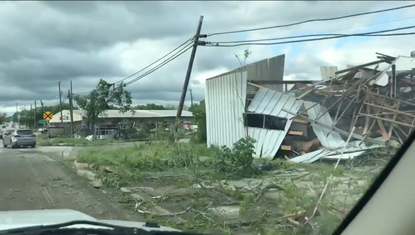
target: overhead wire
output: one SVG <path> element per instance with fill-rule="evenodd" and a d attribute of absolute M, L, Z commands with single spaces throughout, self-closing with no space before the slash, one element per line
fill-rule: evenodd
<path fill-rule="evenodd" d="M 381 36 L 386 34 L 379 34 L 382 33 L 390 32 L 409 29 L 415 28 L 415 26 L 406 26 L 408 27 L 404 27 L 389 29 L 377 31 L 368 32 L 364 33 L 348 34 L 341 34 L 321 33 L 317 34 L 301 35 L 284 37 L 272 38 L 261 39 L 243 40 L 232 41 L 214 42 L 210 42 L 213 44 L 221 44 L 240 43 L 254 42 L 269 41 L 283 40 L 290 39 L 303 38 L 307 37 L 311 37 L 342 36 Z"/>
<path fill-rule="evenodd" d="M 289 27 L 313 22 L 319 22 L 330 21 L 349 18 L 367 15 L 380 13 L 392 11 L 399 10 L 407 8 L 415 7 L 415 4 L 412 4 L 408 5 L 398 7 L 390 8 L 389 8 L 381 10 L 365 12 L 361 13 L 354 14 L 336 17 L 312 19 L 298 22 L 294 23 L 279 25 L 264 27 L 248 29 L 220 32 L 207 34 L 208 37 L 211 36 L 229 34 L 241 33 L 257 31 L 272 29 Z"/>
<path fill-rule="evenodd" d="M 171 51 L 155 61 L 147 66 L 134 73 L 119 81 L 114 83 L 114 84 L 119 83 L 128 79 L 136 75 L 141 72 L 150 67 L 156 63 L 160 61 L 168 56 L 183 46 L 184 46 L 194 39 L 194 37 L 192 37 L 190 38 L 175 48 Z"/>
<path fill-rule="evenodd" d="M 185 52 L 189 49 L 190 49 L 193 44 L 194 37 L 191 37 L 191 38 L 187 40 L 183 43 L 178 46 L 168 53 L 158 59 L 145 67 L 134 73 L 112 84 L 115 84 L 123 82 L 128 79 L 140 73 L 154 65 L 164 59 L 166 59 L 159 64 L 155 68 L 156 68 L 154 71 L 154 68 L 144 74 L 145 75 L 151 74 L 153 72 L 162 67 L 176 58 Z M 145 76 L 140 75 L 132 80 L 125 83 L 127 85 L 128 85 L 145 77 Z M 88 94 L 92 91 L 86 91 L 88 92 L 73 93 L 77 95 L 85 94 Z M 171 55 L 170 57 L 167 56 Z M 164 58 L 168 57 L 167 59 Z"/>
<path fill-rule="evenodd" d="M 399 33 L 394 33 L 388 34 L 385 32 L 390 32 L 400 30 L 415 28 L 415 26 L 407 26 L 409 27 L 395 28 L 395 29 L 376 31 L 363 33 L 351 34 L 338 34 L 337 36 L 333 36 L 314 38 L 305 39 L 299 40 L 295 40 L 279 42 L 259 43 L 254 41 L 271 41 L 289 39 L 307 37 L 311 37 L 314 35 L 303 35 L 288 37 L 279 38 L 259 39 L 255 40 L 235 41 L 233 43 L 237 44 L 225 45 L 232 42 L 225 42 L 227 44 L 223 45 L 217 42 L 199 42 L 199 45 L 203 46 L 216 47 L 232 47 L 252 45 L 276 45 L 293 43 L 306 42 L 334 39 L 349 37 L 379 37 L 400 36 L 415 35 L 415 32 Z"/>
<path fill-rule="evenodd" d="M 174 55 L 170 57 L 166 60 L 160 64 L 156 67 L 149 71 L 137 77 L 130 81 L 125 83 L 126 87 L 127 86 L 147 76 L 156 71 L 167 64 L 174 60 L 186 52 L 193 47 L 192 43 L 191 42 L 188 46 L 183 48 Z"/>

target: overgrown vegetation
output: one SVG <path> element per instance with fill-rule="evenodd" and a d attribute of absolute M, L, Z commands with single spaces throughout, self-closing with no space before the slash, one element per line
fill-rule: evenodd
<path fill-rule="evenodd" d="M 74 138 L 66 137 L 48 138 L 50 137 L 40 135 L 36 138 L 37 140 L 37 145 L 40 146 L 105 146 L 111 144 L 116 144 L 121 143 L 121 141 L 115 140 L 108 140 L 90 141 L 84 138 L 78 138 L 80 139 Z"/>
<path fill-rule="evenodd" d="M 206 120 L 205 101 L 203 100 L 198 104 L 193 104 L 189 109 L 193 114 L 195 119 L 195 123 L 198 127 L 196 134 L 192 140 L 193 142 L 200 143 L 206 143 L 207 139 L 206 128 Z"/>
<path fill-rule="evenodd" d="M 367 187 L 367 182 L 360 179 L 369 178 L 368 173 L 354 173 L 352 178 L 344 168 L 340 167 L 335 170 L 329 164 L 291 164 L 286 161 L 272 161 L 275 171 L 269 172 L 259 171 L 257 165 L 264 160 L 253 159 L 254 141 L 248 138 L 239 140 L 231 149 L 225 147 L 219 148 L 215 147 L 207 148 L 205 144 L 168 143 L 160 134 L 158 139 L 145 143 L 139 143 L 135 146 L 112 149 L 93 148 L 87 149 L 78 155 L 78 162 L 88 163 L 97 173 L 103 184 L 109 187 L 121 189 L 126 193 L 118 200 L 149 219 L 162 224 L 180 229 L 203 232 L 213 232 L 217 234 L 236 234 L 240 232 L 258 234 L 330 234 Z M 333 179 L 324 195 L 319 199 L 329 175 L 333 175 Z M 161 212 L 160 207 L 166 209 L 172 213 Z M 130 198 L 131 192 L 141 197 Z"/>

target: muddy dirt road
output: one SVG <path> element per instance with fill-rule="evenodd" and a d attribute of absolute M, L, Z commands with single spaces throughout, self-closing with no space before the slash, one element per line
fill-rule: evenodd
<path fill-rule="evenodd" d="M 51 158 L 34 149 L 29 148 L 19 149 L 7 149 L 0 147 L 0 211 L 17 210 L 52 209 L 70 209 L 77 210 L 99 219 L 137 220 L 141 218 L 133 218 L 129 215 L 120 209 L 119 205 L 100 190 L 95 188 L 91 185 L 62 163 Z"/>

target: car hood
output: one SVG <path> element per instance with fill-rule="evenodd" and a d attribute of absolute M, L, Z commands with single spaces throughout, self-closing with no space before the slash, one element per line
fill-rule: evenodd
<path fill-rule="evenodd" d="M 78 211 L 66 209 L 53 209 L 49 210 L 32 210 L 10 211 L 4 211 L 0 212 L 0 230 L 5 230 L 9 229 L 25 227 L 29 226 L 48 225 L 68 222 L 76 220 L 85 220 L 106 223 L 113 225 L 123 226 L 128 227 L 132 227 L 144 229 L 148 231 L 180 231 L 175 229 L 167 227 L 160 226 L 160 228 L 146 227 L 144 222 L 125 221 L 119 220 L 99 220 L 93 217 Z M 68 227 L 91 228 L 106 228 L 104 227 L 88 225 L 76 225 Z"/>

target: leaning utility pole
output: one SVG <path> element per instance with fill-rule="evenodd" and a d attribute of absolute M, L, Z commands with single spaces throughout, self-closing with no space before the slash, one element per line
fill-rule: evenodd
<path fill-rule="evenodd" d="M 63 122 L 62 109 L 63 109 L 62 104 L 62 98 L 61 85 L 61 81 L 58 82 L 59 89 L 59 93 L 60 109 L 60 118 L 62 126 L 63 126 Z"/>
<path fill-rule="evenodd" d="M 189 89 L 190 96 L 191 102 L 191 107 L 193 107 L 193 98 L 192 89 Z"/>
<path fill-rule="evenodd" d="M 32 104 L 30 104 L 30 110 L 29 114 L 31 115 L 32 113 L 32 109 L 33 111 L 32 106 Z M 29 115 L 29 117 L 30 117 L 30 116 Z M 30 120 L 30 119 L 29 118 L 29 120 Z M 31 125 L 31 124 L 30 123 L 30 125 Z"/>
<path fill-rule="evenodd" d="M 70 101 L 70 111 L 71 127 L 71 135 L 73 138 L 74 134 L 74 130 L 73 115 L 73 98 L 72 85 L 72 81 L 70 81 L 69 99 Z"/>
<path fill-rule="evenodd" d="M 37 117 L 37 102 L 35 99 L 34 104 L 34 127 L 37 128 L 37 119 L 36 121 Z"/>
<path fill-rule="evenodd" d="M 18 123 L 19 126 L 20 119 L 20 115 L 18 111 L 18 105 L 16 102 L 16 115 Z"/>
<path fill-rule="evenodd" d="M 176 117 L 176 126 L 180 121 L 182 112 L 185 100 L 189 82 L 196 53 L 198 44 L 198 41 L 200 37 L 200 34 L 204 16 L 200 16 L 200 18 L 196 33 L 194 39 L 193 47 L 190 58 L 186 75 L 184 83 L 180 101 Z"/>

